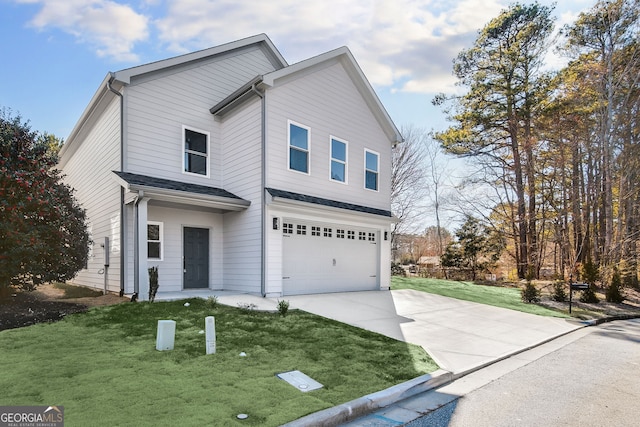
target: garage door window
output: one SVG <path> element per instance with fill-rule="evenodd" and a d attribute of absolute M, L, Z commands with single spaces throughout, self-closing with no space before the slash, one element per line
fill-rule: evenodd
<path fill-rule="evenodd" d="M 298 224 L 297 227 L 297 234 L 300 235 L 306 235 L 307 233 L 307 229 L 306 225 L 302 225 Z"/>
<path fill-rule="evenodd" d="M 332 236 L 332 229 L 330 228 L 324 228 L 324 237 L 328 237 L 331 238 Z"/>
<path fill-rule="evenodd" d="M 284 223 L 283 226 L 283 234 L 293 234 L 293 224 L 289 223 Z"/>
<path fill-rule="evenodd" d="M 344 239 L 345 237 L 345 230 L 341 229 L 337 229 L 336 232 L 336 237 L 340 239 Z"/>
<path fill-rule="evenodd" d="M 375 235 L 376 234 L 371 232 L 369 233 L 368 234 L 368 240 L 371 242 L 375 242 L 376 240 Z"/>
<path fill-rule="evenodd" d="M 355 232 L 351 230 L 348 230 L 347 233 L 347 238 L 350 240 L 355 240 Z"/>

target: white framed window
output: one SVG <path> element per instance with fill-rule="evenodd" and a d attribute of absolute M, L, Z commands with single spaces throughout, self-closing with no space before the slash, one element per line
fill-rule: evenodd
<path fill-rule="evenodd" d="M 205 131 L 200 130 L 183 126 L 182 136 L 183 140 L 183 173 L 209 177 L 210 175 L 209 165 L 210 141 L 210 133 Z"/>
<path fill-rule="evenodd" d="M 330 139 L 330 180 L 347 184 L 347 166 L 348 146 L 348 142 L 332 137 Z"/>
<path fill-rule="evenodd" d="M 148 259 L 153 260 L 163 260 L 163 223 L 161 222 L 147 221 L 147 241 Z"/>
<path fill-rule="evenodd" d="M 306 174 L 310 174 L 310 128 L 300 124 L 288 120 L 288 169 Z"/>
<path fill-rule="evenodd" d="M 379 153 L 366 149 L 365 150 L 365 174 L 364 178 L 365 184 L 365 188 L 374 191 L 378 191 L 379 187 Z"/>

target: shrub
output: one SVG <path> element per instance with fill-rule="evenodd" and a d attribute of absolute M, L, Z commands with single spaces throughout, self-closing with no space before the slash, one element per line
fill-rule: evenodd
<path fill-rule="evenodd" d="M 158 280 L 158 266 L 153 266 L 148 269 L 149 275 L 149 301 L 152 302 L 154 301 L 159 285 Z"/>
<path fill-rule="evenodd" d="M 565 289 L 566 285 L 565 281 L 560 280 L 554 281 L 553 288 L 552 300 L 559 302 L 565 302 L 567 298 L 567 294 Z"/>
<path fill-rule="evenodd" d="M 526 285 L 521 291 L 521 297 L 523 302 L 530 303 L 540 302 L 540 291 L 529 281 L 527 281 Z"/>
<path fill-rule="evenodd" d="M 616 270 L 613 275 L 610 285 L 606 289 L 605 297 L 607 302 L 617 303 L 621 303 L 625 300 L 621 290 L 622 286 L 621 280 L 620 273 Z"/>
<path fill-rule="evenodd" d="M 214 295 L 213 296 L 209 296 L 205 302 L 205 304 L 208 308 L 213 309 L 215 309 L 218 305 L 218 297 Z"/>
<path fill-rule="evenodd" d="M 289 301 L 282 300 L 278 300 L 277 309 L 281 316 L 285 317 L 288 311 L 289 307 Z"/>
<path fill-rule="evenodd" d="M 581 302 L 586 303 L 595 303 L 593 304 L 599 303 L 599 299 L 595 293 L 593 289 L 593 285 L 590 284 L 588 288 L 582 292 L 582 294 L 579 299 Z"/>
<path fill-rule="evenodd" d="M 401 276 L 405 277 L 406 275 L 406 273 L 404 269 L 400 264 L 396 263 L 392 263 L 391 266 L 391 274 L 394 276 Z"/>

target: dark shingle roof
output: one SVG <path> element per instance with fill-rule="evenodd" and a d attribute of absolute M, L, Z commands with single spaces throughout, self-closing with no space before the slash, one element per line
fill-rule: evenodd
<path fill-rule="evenodd" d="M 296 193 L 270 188 L 265 189 L 274 197 L 310 203 L 330 207 L 338 208 L 353 211 L 383 216 L 388 217 L 392 217 L 392 213 L 390 211 L 374 208 L 342 202 Z"/>
<path fill-rule="evenodd" d="M 171 180 L 125 172 L 113 171 L 113 172 L 126 182 L 133 185 L 139 185 L 158 188 L 193 193 L 212 196 L 243 200 L 243 199 L 223 189 L 201 185 L 187 183 Z"/>

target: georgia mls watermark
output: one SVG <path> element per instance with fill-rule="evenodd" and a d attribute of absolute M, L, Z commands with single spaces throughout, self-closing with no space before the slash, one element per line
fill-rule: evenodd
<path fill-rule="evenodd" d="M 64 406 L 0 406 L 0 427 L 64 427 Z"/>

